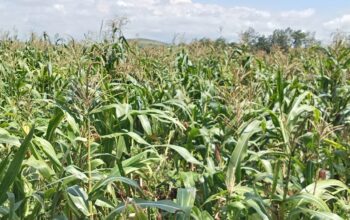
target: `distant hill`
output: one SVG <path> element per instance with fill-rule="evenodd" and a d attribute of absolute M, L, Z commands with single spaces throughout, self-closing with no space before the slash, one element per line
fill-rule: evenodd
<path fill-rule="evenodd" d="M 159 41 L 150 39 L 140 38 L 135 38 L 133 39 L 128 39 L 128 42 L 132 43 L 136 43 L 137 44 L 141 47 L 148 47 L 161 46 L 165 46 L 170 44 Z"/>

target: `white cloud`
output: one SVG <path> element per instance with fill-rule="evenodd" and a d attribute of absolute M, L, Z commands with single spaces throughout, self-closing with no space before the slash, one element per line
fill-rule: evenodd
<path fill-rule="evenodd" d="M 171 39 L 175 33 L 183 33 L 187 39 L 206 37 L 215 38 L 222 36 L 232 40 L 236 40 L 240 32 L 250 27 L 255 28 L 258 32 L 265 33 L 271 32 L 275 28 L 285 28 L 289 26 L 293 26 L 297 28 L 303 27 L 305 23 L 304 19 L 306 15 L 311 16 L 316 12 L 312 9 L 300 11 L 293 11 L 293 13 L 298 13 L 299 17 L 295 17 L 292 21 L 288 16 L 292 15 L 291 11 L 287 17 L 283 16 L 279 13 L 273 13 L 269 11 L 248 7 L 235 6 L 231 7 L 226 7 L 216 4 L 203 4 L 185 0 L 177 0 L 177 3 L 181 1 L 181 4 L 174 4 L 176 0 L 164 1 L 149 0 L 146 7 L 142 3 L 145 1 L 137 0 L 130 0 L 135 7 L 120 9 L 125 12 L 130 21 L 126 31 L 131 37 L 136 35 L 161 39 Z M 161 30 L 154 34 L 153 29 Z"/>
<path fill-rule="evenodd" d="M 57 10 L 57 11 L 64 12 L 64 5 L 60 4 L 55 4 L 54 3 L 53 8 Z"/>
<path fill-rule="evenodd" d="M 310 8 L 308 9 L 299 11 L 295 10 L 285 11 L 280 13 L 281 17 L 286 18 L 298 19 L 303 18 L 308 18 L 314 15 L 315 14 L 315 10 Z"/>
<path fill-rule="evenodd" d="M 288 11 L 266 10 L 250 7 L 234 6 L 226 7 L 219 4 L 207 3 L 199 3 L 193 0 L 72 0 L 6 0 L 0 6 L 0 29 L 5 30 L 10 30 L 15 26 L 21 34 L 32 31 L 40 32 L 46 31 L 52 34 L 57 33 L 66 34 L 80 38 L 89 31 L 98 32 L 102 20 L 106 21 L 118 17 L 127 17 L 129 21 L 124 31 L 127 37 L 133 37 L 137 36 L 167 41 L 171 41 L 175 34 L 184 34 L 186 39 L 206 37 L 215 38 L 222 36 L 230 40 L 237 40 L 239 33 L 251 26 L 261 33 L 268 33 L 277 28 L 284 28 L 289 27 L 318 32 L 321 37 L 326 35 L 326 27 L 335 26 L 348 27 L 350 15 L 341 17 L 327 22 L 323 21 L 321 15 L 317 14 L 315 9 L 293 10 Z"/>
<path fill-rule="evenodd" d="M 102 13 L 103 14 L 108 14 L 111 8 L 109 2 L 104 0 L 102 0 L 97 3 L 97 8 L 98 12 Z"/>
<path fill-rule="evenodd" d="M 123 7 L 131 7 L 134 5 L 132 4 L 131 4 L 126 1 L 125 1 L 120 0 L 116 2 L 117 5 Z"/>
<path fill-rule="evenodd" d="M 192 3 L 192 1 L 190 0 L 170 0 L 170 4 L 175 4 L 188 3 Z"/>
<path fill-rule="evenodd" d="M 348 29 L 349 31 L 350 25 L 350 14 L 346 14 L 342 16 L 331 20 L 323 23 L 323 25 L 327 28 L 332 30 L 339 29 Z"/>

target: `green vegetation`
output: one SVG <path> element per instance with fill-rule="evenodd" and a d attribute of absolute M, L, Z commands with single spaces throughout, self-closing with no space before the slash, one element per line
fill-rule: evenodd
<path fill-rule="evenodd" d="M 342 41 L 328 47 L 289 48 L 287 52 L 272 47 L 269 53 L 254 52 L 247 47 L 198 41 L 188 45 L 139 48 L 135 43 L 128 44 L 123 37 L 115 37 L 100 43 L 69 41 L 65 43 L 52 41 L 45 35 L 43 39 L 33 38 L 26 42 L 10 39 L 0 40 L 0 219 L 234 219 L 350 219 L 350 135 L 350 47 Z"/>
<path fill-rule="evenodd" d="M 141 38 L 135 38 L 133 39 L 128 39 L 129 44 L 130 43 L 134 43 L 138 45 L 143 48 L 148 47 L 166 46 L 167 46 L 167 44 L 163 42 L 149 39 Z"/>
<path fill-rule="evenodd" d="M 300 30 L 294 30 L 290 28 L 284 29 L 278 29 L 274 30 L 272 34 L 268 36 L 261 35 L 251 28 L 248 29 L 241 34 L 241 40 L 245 43 L 249 45 L 256 50 L 262 50 L 270 53 L 272 47 L 278 47 L 286 52 L 291 48 L 309 47 L 320 43 L 315 39 L 314 35 L 308 32 L 304 32 Z"/>

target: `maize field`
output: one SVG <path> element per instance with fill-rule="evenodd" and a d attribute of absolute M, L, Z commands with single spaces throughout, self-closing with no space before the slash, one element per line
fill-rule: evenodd
<path fill-rule="evenodd" d="M 179 219 L 212 220 L 232 219 L 247 220 L 350 219 L 350 45 L 340 42 L 327 46 L 291 49 L 287 52 L 276 49 L 268 53 L 253 52 L 243 45 L 233 46 L 195 42 L 184 45 L 168 45 L 152 47 L 140 47 L 121 37 L 100 42 L 80 41 L 53 42 L 46 38 L 23 41 L 6 39 L 0 41 L 0 219 L 158 219 Z"/>

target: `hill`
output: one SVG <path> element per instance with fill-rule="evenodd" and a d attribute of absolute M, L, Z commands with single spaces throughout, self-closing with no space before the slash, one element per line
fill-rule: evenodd
<path fill-rule="evenodd" d="M 128 42 L 135 43 L 139 45 L 141 47 L 148 47 L 163 46 L 170 45 L 167 43 L 155 40 L 143 38 L 134 38 L 132 39 L 128 39 Z"/>

